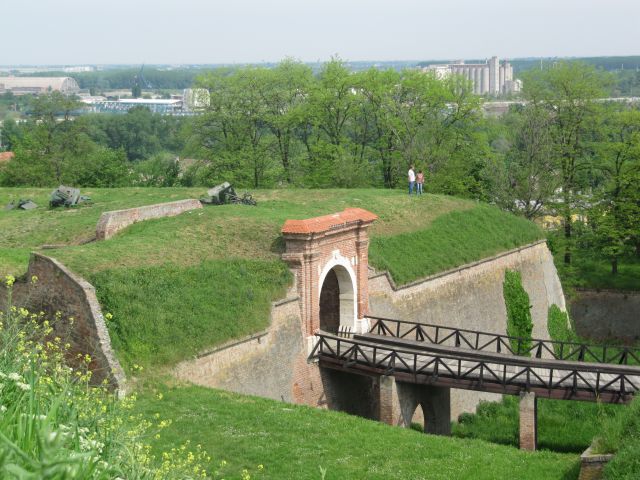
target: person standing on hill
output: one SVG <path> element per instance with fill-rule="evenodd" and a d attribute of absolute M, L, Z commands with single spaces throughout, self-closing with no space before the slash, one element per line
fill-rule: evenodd
<path fill-rule="evenodd" d="M 413 165 L 411 165 L 408 171 L 409 196 L 413 193 L 416 178 Z"/>
<path fill-rule="evenodd" d="M 417 193 L 417 195 L 421 195 L 423 193 L 424 175 L 423 171 L 421 170 L 420 169 L 416 177 Z"/>

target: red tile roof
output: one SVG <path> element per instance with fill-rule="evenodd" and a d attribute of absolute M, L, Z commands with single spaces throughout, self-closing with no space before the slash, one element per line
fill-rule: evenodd
<path fill-rule="evenodd" d="M 312 218 L 301 220 L 287 220 L 282 229 L 282 233 L 287 234 L 299 234 L 318 233 L 323 232 L 357 222 L 366 223 L 372 222 L 378 218 L 378 216 L 366 210 L 359 208 L 346 208 L 343 212 Z"/>
<path fill-rule="evenodd" d="M 12 152 L 0 152 L 0 162 L 6 162 L 13 158 L 14 158 L 15 154 Z"/>

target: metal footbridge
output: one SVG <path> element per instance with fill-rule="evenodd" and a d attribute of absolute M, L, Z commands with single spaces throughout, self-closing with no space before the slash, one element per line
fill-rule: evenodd
<path fill-rule="evenodd" d="M 316 335 L 317 342 L 309 358 L 318 361 L 320 366 L 358 374 L 394 376 L 396 380 L 403 382 L 515 395 L 525 392 L 534 392 L 536 396 L 556 399 L 629 403 L 640 386 L 640 350 L 614 346 L 596 346 L 578 343 L 535 339 L 526 340 L 499 334 L 369 316 L 370 328 L 367 333 L 333 332 L 319 331 Z"/>

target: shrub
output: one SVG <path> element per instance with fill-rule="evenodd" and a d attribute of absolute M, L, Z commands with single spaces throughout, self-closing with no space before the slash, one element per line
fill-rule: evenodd
<path fill-rule="evenodd" d="M 505 273 L 505 279 L 503 285 L 503 291 L 507 313 L 507 334 L 512 337 L 517 337 L 511 340 L 511 347 L 517 354 L 525 356 L 530 356 L 531 343 L 533 324 L 530 309 L 529 297 L 522 285 L 520 272 L 507 270 Z"/>
<path fill-rule="evenodd" d="M 547 329 L 550 337 L 553 341 L 560 342 L 573 342 L 578 340 L 572 328 L 567 312 L 562 312 L 557 305 L 553 304 L 548 308 Z M 558 356 L 560 353 L 560 345 L 554 343 L 554 349 Z"/>

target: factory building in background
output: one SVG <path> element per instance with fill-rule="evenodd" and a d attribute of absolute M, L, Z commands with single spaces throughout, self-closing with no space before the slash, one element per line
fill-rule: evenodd
<path fill-rule="evenodd" d="M 481 95 L 500 95 L 518 92 L 521 90 L 522 82 L 513 78 L 513 66 L 506 60 L 500 63 L 498 57 L 495 56 L 483 63 L 471 64 L 461 61 L 449 64 L 439 64 L 429 65 L 421 69 L 425 72 L 432 72 L 439 78 L 445 78 L 451 75 L 460 75 L 467 79 L 472 83 L 474 93 Z"/>
<path fill-rule="evenodd" d="M 29 94 L 40 94 L 54 91 L 58 91 L 64 94 L 77 94 L 80 90 L 77 81 L 70 77 L 14 77 L 0 77 L 0 93 L 11 92 L 16 95 Z"/>

